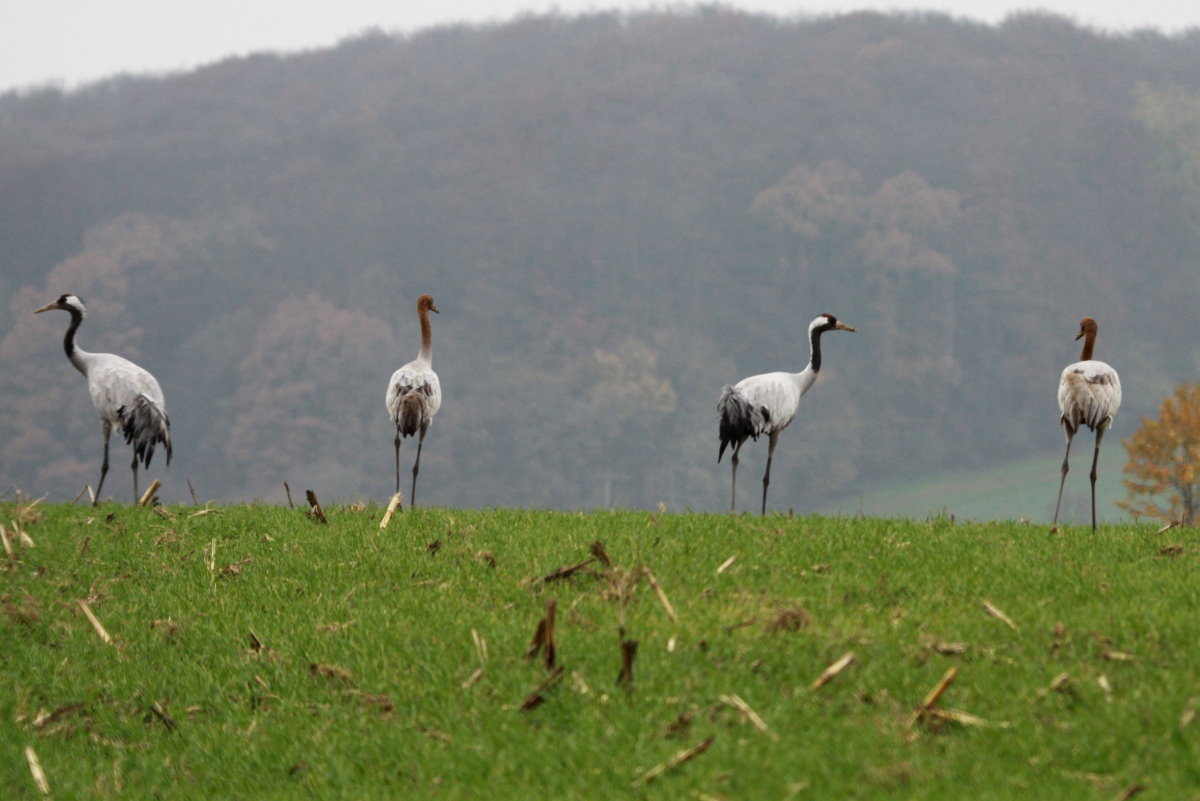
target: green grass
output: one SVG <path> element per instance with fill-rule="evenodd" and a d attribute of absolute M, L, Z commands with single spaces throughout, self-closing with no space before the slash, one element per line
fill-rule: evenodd
<path fill-rule="evenodd" d="M 31 513 L 7 502 L 0 513 L 9 532 L 20 514 L 34 546 L 19 549 L 0 575 L 0 784 L 11 799 L 40 798 L 23 753 L 34 747 L 56 798 L 569 798 L 1110 799 L 1137 782 L 1154 798 L 1190 798 L 1200 786 L 1200 678 L 1197 627 L 1199 546 L 1189 530 L 1154 536 L 1154 526 L 1072 527 L 1052 536 L 1044 526 L 855 518 L 421 509 L 405 512 L 380 533 L 378 508 L 333 508 L 327 527 L 282 507 L 222 507 L 207 515 L 172 507 L 169 518 L 137 508 L 38 505 Z M 532 711 L 519 708 L 548 671 L 523 655 L 549 600 L 557 602 L 557 655 L 564 673 Z M 960 671 L 939 707 L 971 713 L 991 726 L 935 720 L 909 725 L 920 701 L 952 665 Z M 536 578 L 586 558 L 594 540 L 602 541 L 615 566 L 592 566 L 550 584 Z M 618 688 L 620 624 L 638 645 L 632 690 Z M 647 784 L 634 781 L 673 755 L 712 737 L 711 748 Z M 823 669 L 849 650 L 857 662 L 817 691 L 808 687 Z M 655 574 L 679 617 L 672 623 L 639 567 Z M 769 727 L 763 732 L 721 696 L 742 698 Z M 105 644 L 80 610 L 84 598 L 113 639 Z M 463 687 L 481 663 L 471 630 L 487 642 L 482 679 Z M 983 611 L 985 598 L 1012 618 L 1015 630 Z M 962 654 L 939 653 L 944 643 L 966 644 Z"/>
<path fill-rule="evenodd" d="M 829 514 L 841 513 L 907 517 L 922 519 L 932 515 L 951 515 L 960 520 L 1029 520 L 1050 522 L 1053 517 L 1062 459 L 1062 451 L 973 470 L 962 469 L 933 474 L 909 481 L 890 482 L 881 487 L 865 489 L 836 498 L 823 505 L 819 511 Z M 1090 485 L 1088 477 L 1092 453 L 1090 448 L 1079 449 L 1078 442 L 1063 493 L 1062 520 L 1090 524 Z M 1128 499 L 1118 458 L 1124 455 L 1119 450 L 1115 453 L 1102 453 L 1097 482 L 1097 518 L 1112 523 L 1129 521 L 1129 516 L 1115 505 L 1115 501 Z"/>

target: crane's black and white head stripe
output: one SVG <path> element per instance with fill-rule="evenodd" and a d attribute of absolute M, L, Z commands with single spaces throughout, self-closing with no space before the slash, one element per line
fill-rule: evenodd
<path fill-rule="evenodd" d="M 818 336 L 822 333 L 833 330 L 841 330 L 853 332 L 857 330 L 840 321 L 833 314 L 822 314 L 815 318 L 809 325 L 809 332 L 810 338 Z"/>
<path fill-rule="evenodd" d="M 817 317 L 810 323 L 809 330 L 810 334 L 818 332 L 823 333 L 826 331 L 833 330 L 836 326 L 838 321 L 832 314 L 822 314 Z"/>
<path fill-rule="evenodd" d="M 86 314 L 84 303 L 78 296 L 71 293 L 65 293 L 52 303 L 35 310 L 35 314 L 56 309 L 67 311 L 71 317 L 71 322 L 64 336 L 64 349 L 68 358 L 74 360 L 80 352 L 75 346 L 75 335 Z M 76 364 L 77 369 L 84 371 L 84 368 Z"/>
<path fill-rule="evenodd" d="M 85 315 L 85 306 L 81 298 L 71 293 L 68 293 L 61 296 L 57 301 L 58 305 L 66 310 L 73 310 Z"/>

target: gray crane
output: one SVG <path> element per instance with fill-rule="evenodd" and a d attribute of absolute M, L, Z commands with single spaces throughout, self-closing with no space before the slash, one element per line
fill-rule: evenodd
<path fill-rule="evenodd" d="M 1069 365 L 1062 371 L 1058 392 L 1058 401 L 1061 414 L 1060 421 L 1065 430 L 1066 444 L 1053 526 L 1056 530 L 1065 479 L 1069 470 L 1068 457 L 1073 437 L 1082 424 L 1095 431 L 1095 448 L 1090 476 L 1092 532 L 1096 530 L 1095 491 L 1098 458 L 1103 435 L 1111 425 L 1122 400 L 1122 392 L 1118 374 L 1109 364 L 1092 358 L 1098 325 L 1092 317 L 1084 317 L 1080 323 L 1080 330 L 1075 339 L 1084 339 L 1080 361 Z"/>
<path fill-rule="evenodd" d="M 390 379 L 385 400 L 388 413 L 396 427 L 394 443 L 396 468 L 396 491 L 400 492 L 400 450 L 402 437 L 418 436 L 418 448 L 412 472 L 411 505 L 415 504 L 415 490 L 423 441 L 432 420 L 440 407 L 442 396 L 439 379 L 431 364 L 432 356 L 431 326 L 429 312 L 440 313 L 430 295 L 424 294 L 416 301 L 422 336 L 420 351 L 417 358 L 398 369 Z"/>
<path fill-rule="evenodd" d="M 138 462 L 149 468 L 157 444 L 165 447 L 168 466 L 172 455 L 169 420 L 166 411 L 163 393 L 156 379 L 148 371 L 124 358 L 113 354 L 87 352 L 76 346 L 75 335 L 85 316 L 86 311 L 83 301 L 75 294 L 64 294 L 55 301 L 35 311 L 39 313 L 56 309 L 68 312 L 72 318 L 63 342 L 67 357 L 73 366 L 87 378 L 89 392 L 94 406 L 101 419 L 104 447 L 100 478 L 95 491 L 95 503 L 99 505 L 102 488 L 109 465 L 109 438 L 114 427 L 122 432 L 127 443 L 132 445 L 134 455 L 132 463 L 134 502 L 138 502 Z"/>
<path fill-rule="evenodd" d="M 732 469 L 731 512 L 736 507 L 736 478 L 740 449 L 747 438 L 757 439 L 762 434 L 768 435 L 768 456 L 764 475 L 761 514 L 765 513 L 771 466 L 779 435 L 794 420 L 802 396 L 811 388 L 821 367 L 820 337 L 825 332 L 837 330 L 853 332 L 857 330 L 824 313 L 809 323 L 808 331 L 811 353 L 808 365 L 799 373 L 775 372 L 752 376 L 741 380 L 735 385 L 725 385 L 718 401 L 720 446 L 718 458 L 719 463 L 727 446 L 732 445 Z"/>

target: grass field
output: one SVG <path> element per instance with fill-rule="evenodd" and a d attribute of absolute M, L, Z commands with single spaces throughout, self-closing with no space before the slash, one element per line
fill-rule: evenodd
<path fill-rule="evenodd" d="M 957 520 L 1015 520 L 1052 521 L 1063 453 L 1056 450 L 1039 456 L 1005 462 L 979 469 L 959 469 L 925 475 L 911 481 L 892 481 L 881 487 L 862 489 L 824 504 L 818 511 L 828 514 L 854 514 L 924 518 L 934 515 L 954 516 Z M 1129 516 L 1115 505 L 1115 501 L 1128 499 L 1119 462 L 1123 456 L 1119 448 L 1114 454 L 1103 455 L 1097 482 L 1097 518 L 1110 523 L 1129 521 Z M 1083 448 L 1075 458 L 1064 489 L 1062 516 L 1063 521 L 1090 522 L 1090 448 Z"/>
<path fill-rule="evenodd" d="M 403 512 L 380 532 L 381 508 L 333 508 L 325 526 L 298 510 L 258 506 L 152 509 L 5 503 L 0 514 L 11 549 L 0 576 L 0 787 L 9 799 L 44 798 L 28 762 L 34 754 L 54 798 L 227 798 L 1095 799 L 1200 797 L 1200 701 L 1199 546 L 1192 531 L 1129 525 L 1049 533 L 1044 526 L 857 518 L 423 509 Z M 555 667 L 525 655 L 551 600 L 555 603 Z M 622 629 L 637 645 L 630 686 L 620 685 Z M 547 582 L 548 574 L 588 559 L 597 540 L 609 557 Z M 815 690 L 817 676 L 850 651 L 855 661 Z M 957 677 L 925 712 L 922 702 L 952 667 Z"/>

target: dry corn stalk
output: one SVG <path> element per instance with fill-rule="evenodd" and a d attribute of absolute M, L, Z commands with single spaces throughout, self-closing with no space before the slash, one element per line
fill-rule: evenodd
<path fill-rule="evenodd" d="M 774 735 L 769 731 L 769 727 L 757 712 L 749 706 L 747 702 L 739 696 L 735 694 L 731 695 L 722 694 L 718 696 L 718 700 L 740 711 L 751 723 L 755 728 L 764 733 L 768 733 Z"/>
<path fill-rule="evenodd" d="M 825 669 L 812 683 L 809 688 L 811 690 L 816 690 L 825 685 L 854 662 L 856 658 L 854 651 L 849 651 Z"/>
<path fill-rule="evenodd" d="M 549 675 L 529 694 L 520 707 L 520 711 L 528 711 L 533 709 L 545 702 L 542 693 L 558 682 L 563 674 L 564 668 L 560 665 L 552 669 Z"/>
<path fill-rule="evenodd" d="M 988 727 L 995 725 L 1001 727 L 1007 727 L 1011 724 L 1003 722 L 998 724 L 993 724 L 986 720 L 975 715 L 959 710 L 952 709 L 932 708 L 926 714 L 930 717 L 954 722 L 965 726 Z"/>
<path fill-rule="evenodd" d="M 589 549 L 592 554 L 603 563 L 606 568 L 612 568 L 612 562 L 602 542 L 598 540 L 590 544 Z"/>
<path fill-rule="evenodd" d="M 542 577 L 542 581 L 546 583 L 569 578 L 587 566 L 597 561 L 597 557 L 593 556 L 581 562 L 571 565 L 561 567 Z"/>
<path fill-rule="evenodd" d="M 936 705 L 949 686 L 954 681 L 958 674 L 958 667 L 951 667 L 927 695 L 909 722 L 910 726 L 925 718 Z"/>
<path fill-rule="evenodd" d="M 679 751 L 667 760 L 651 769 L 633 782 L 633 786 L 650 783 L 654 781 L 661 775 L 667 771 L 694 758 L 708 749 L 712 743 L 714 738 L 710 736 L 693 747 Z"/>
<path fill-rule="evenodd" d="M 402 509 L 402 492 L 398 491 L 392 496 L 379 526 L 381 530 L 386 529 L 393 515 L 398 509 Z"/>
<path fill-rule="evenodd" d="M 1114 801 L 1126 801 L 1146 789 L 1146 787 L 1138 782 L 1123 789 L 1114 799 Z"/>
<path fill-rule="evenodd" d="M 49 795 L 50 789 L 47 778 L 36 753 L 32 746 L 27 746 L 25 750 L 25 754 L 28 765 L 35 784 L 43 795 Z"/>
<path fill-rule="evenodd" d="M 465 680 L 460 685 L 463 690 L 468 689 L 481 680 L 484 674 L 484 669 L 482 666 L 478 668 Z"/>
<path fill-rule="evenodd" d="M 1000 620 L 1005 623 L 1008 627 L 1014 631 L 1018 630 L 1017 625 L 1001 610 L 986 599 L 981 602 L 984 609 L 987 614 Z"/>
<path fill-rule="evenodd" d="M 111 644 L 112 640 L 111 636 L 104 627 L 92 611 L 85 600 L 79 599 L 78 604 L 85 616 L 91 624 L 96 632 L 106 644 Z"/>
<path fill-rule="evenodd" d="M 633 685 L 633 666 L 638 646 L 638 641 L 626 639 L 625 630 L 623 626 L 619 629 L 619 641 L 621 653 L 621 662 L 622 666 L 617 679 L 617 684 L 628 689 Z"/>
<path fill-rule="evenodd" d="M 320 504 L 314 491 L 310 489 L 306 491 L 306 498 L 310 506 L 309 514 L 322 523 L 328 523 L 327 518 Z"/>
<path fill-rule="evenodd" d="M 143 494 L 137 505 L 143 507 L 151 505 L 156 498 L 156 494 L 162 485 L 160 479 L 155 479 Z"/>
<path fill-rule="evenodd" d="M 648 567 L 643 567 L 644 574 L 648 580 L 655 592 L 669 619 L 673 622 L 677 622 L 677 615 L 662 587 L 652 572 Z"/>
<path fill-rule="evenodd" d="M 481 664 L 487 663 L 488 655 L 487 641 L 478 633 L 476 629 L 472 628 L 471 633 L 478 658 Z"/>

